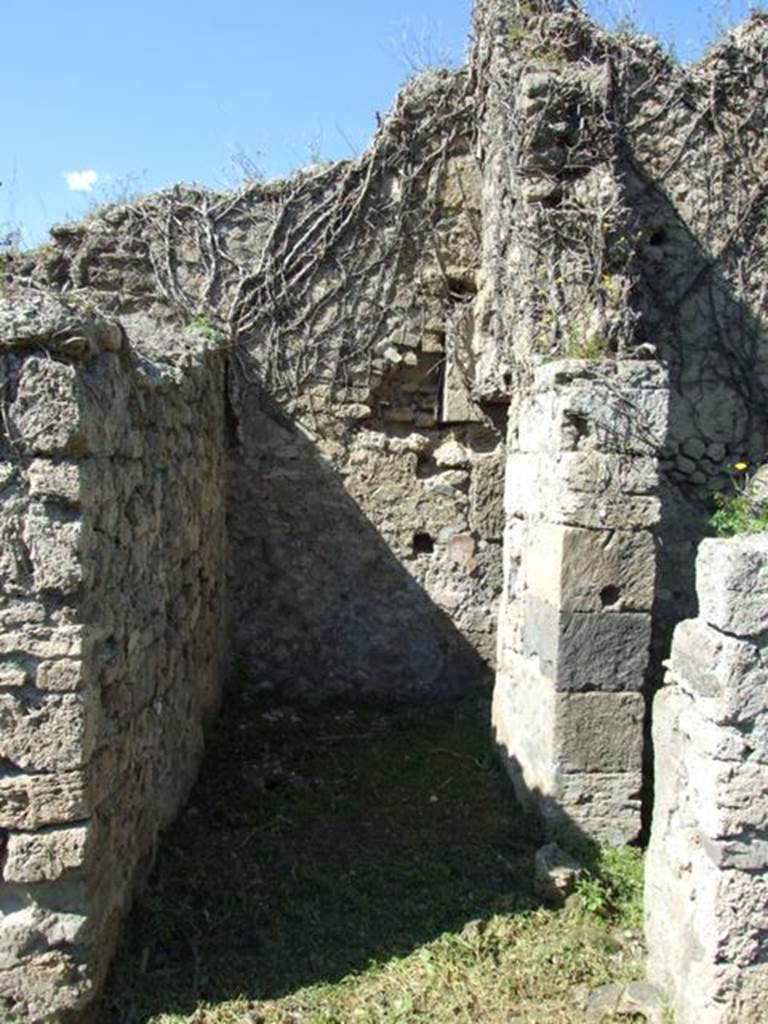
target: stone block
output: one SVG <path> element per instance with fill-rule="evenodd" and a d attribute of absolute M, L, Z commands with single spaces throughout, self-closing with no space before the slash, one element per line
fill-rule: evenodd
<path fill-rule="evenodd" d="M 44 659 L 63 657 L 78 657 L 84 655 L 89 648 L 96 631 L 87 626 L 64 624 L 52 627 L 33 623 L 21 625 L 18 629 L 7 629 L 0 632 L 0 655 L 25 655 Z"/>
<path fill-rule="evenodd" d="M 689 750 L 684 758 L 687 775 L 687 800 L 690 815 L 694 818 L 703 836 L 713 839 L 737 837 L 754 830 L 768 831 L 768 766 L 754 762 L 719 761 L 705 755 L 699 755 Z"/>
<path fill-rule="evenodd" d="M 3 877 L 6 883 L 31 883 L 55 881 L 64 875 L 82 870 L 85 864 L 92 830 L 90 825 L 78 825 L 70 828 L 56 828 L 28 833 L 11 833 L 8 839 Z"/>
<path fill-rule="evenodd" d="M 7 689 L 16 688 L 26 685 L 29 681 L 31 677 L 31 672 L 28 666 L 22 663 L 14 661 L 0 663 L 0 687 Z"/>
<path fill-rule="evenodd" d="M 674 633 L 668 666 L 676 681 L 697 698 L 697 712 L 718 725 L 751 721 L 766 710 L 768 687 L 768 651 L 749 640 L 726 634 L 698 618 L 680 622 Z M 759 750 L 758 755 L 768 757 L 768 748 Z"/>
<path fill-rule="evenodd" d="M 530 524 L 525 555 L 525 577 L 527 589 L 536 597 L 566 611 L 650 611 L 653 599 L 656 561 L 654 543 L 651 534 L 643 531 L 593 530 L 539 521 Z"/>
<path fill-rule="evenodd" d="M 82 585 L 84 574 L 80 549 L 82 525 L 79 520 L 62 520 L 48 516 L 34 506 L 26 519 L 23 530 L 23 537 L 32 562 L 35 588 L 40 591 L 67 594 L 75 593 Z"/>
<path fill-rule="evenodd" d="M 481 538 L 495 540 L 502 537 L 504 526 L 503 495 L 504 491 L 504 460 L 501 452 L 477 457 L 473 462 L 470 486 L 470 526 Z"/>
<path fill-rule="evenodd" d="M 692 757 L 702 757 L 717 761 L 729 762 L 745 760 L 755 754 L 753 743 L 754 722 L 745 723 L 746 727 L 740 728 L 736 725 L 723 726 L 712 720 L 703 706 L 706 702 L 700 698 L 686 693 L 684 687 L 679 686 L 683 696 L 691 698 L 682 705 L 678 722 L 679 732 L 685 743 L 685 748 Z M 766 744 L 761 729 L 761 736 L 756 738 L 762 747 Z M 674 676 L 670 675 L 668 679 L 674 682 Z M 760 758 L 754 757 L 755 762 L 759 762 Z"/>
<path fill-rule="evenodd" d="M 556 795 L 543 800 L 540 807 L 546 830 L 552 836 L 564 831 L 584 835 L 612 845 L 624 845 L 638 839 L 641 827 L 641 812 L 642 772 L 636 771 L 619 773 L 597 772 L 580 772 L 562 775 L 559 780 Z"/>
<path fill-rule="evenodd" d="M 524 806 L 534 805 L 541 796 L 554 793 L 557 779 L 555 736 L 555 713 L 557 696 L 552 682 L 541 675 L 530 661 L 519 656 L 510 658 L 497 673 L 492 706 L 492 725 L 495 742 L 515 788 L 517 797 Z"/>
<path fill-rule="evenodd" d="M 86 702 L 77 694 L 53 694 L 30 700 L 15 694 L 0 694 L 0 759 L 8 760 L 25 771 L 64 771 L 81 767 L 89 761 L 94 746 L 96 709 L 92 701 Z"/>
<path fill-rule="evenodd" d="M 454 423 L 483 422 L 483 413 L 472 398 L 473 370 L 472 336 L 474 331 L 474 320 L 471 308 L 467 306 L 448 318 L 446 322 L 445 359 L 440 420 L 445 424 Z"/>
<path fill-rule="evenodd" d="M 666 823 L 677 810 L 684 790 L 685 779 L 682 761 L 683 753 L 683 738 L 678 725 L 682 709 L 690 704 L 691 699 L 674 686 L 664 686 L 654 697 L 651 717 L 654 757 L 657 765 L 664 764 L 664 772 L 656 772 L 653 807 L 654 823 L 651 838 L 652 842 L 666 830 Z"/>
<path fill-rule="evenodd" d="M 658 470 L 656 460 L 651 457 L 586 451 L 563 453 L 555 458 L 555 468 L 566 489 L 579 493 L 591 494 L 598 497 L 611 495 L 640 496 L 647 497 L 655 494 L 658 486 Z M 643 523 L 629 524 L 637 527 Z"/>
<path fill-rule="evenodd" d="M 84 667 L 82 661 L 71 659 L 62 659 L 41 662 L 36 669 L 35 684 L 42 691 L 71 692 L 78 690 L 85 681 Z"/>
<path fill-rule="evenodd" d="M 552 836 L 562 829 L 579 831 L 611 843 L 626 842 L 640 834 L 640 810 L 643 701 L 638 694 L 565 694 L 556 692 L 553 682 L 540 674 L 530 661 L 520 656 L 510 659 L 498 672 L 493 696 L 492 719 L 495 740 L 520 802 L 541 814 Z"/>
<path fill-rule="evenodd" d="M 555 843 L 548 843 L 537 850 L 534 865 L 534 890 L 541 899 L 556 906 L 562 906 L 567 898 L 573 891 L 583 872 L 582 866 L 574 858 Z"/>
<path fill-rule="evenodd" d="M 86 444 L 80 413 L 76 371 L 73 366 L 45 357 L 32 356 L 25 360 L 19 379 L 16 397 L 9 410 L 8 420 L 13 436 L 26 453 L 56 455 L 83 454 Z"/>
<path fill-rule="evenodd" d="M 650 614 L 638 612 L 609 613 L 605 612 L 573 612 L 560 610 L 529 593 L 524 598 L 523 654 L 536 660 L 542 673 L 553 680 L 557 689 L 567 691 L 636 691 L 642 689 L 648 658 L 651 631 Z"/>
<path fill-rule="evenodd" d="M 565 379 L 564 360 L 552 368 L 540 367 L 535 374 L 534 393 L 524 401 L 521 417 L 519 440 L 521 450 L 554 452 L 591 449 L 603 452 L 653 455 L 662 448 L 666 437 L 668 418 L 668 394 L 660 376 L 651 377 L 639 364 L 627 371 L 615 369 L 616 364 L 609 361 L 594 361 L 588 375 Z"/>
<path fill-rule="evenodd" d="M 668 386 L 668 373 L 660 363 L 643 360 L 631 360 L 563 358 L 544 363 L 534 370 L 534 390 L 542 391 L 569 386 L 590 388 L 597 384 L 609 385 L 620 391 L 626 390 L 630 394 L 637 391 L 665 391 Z"/>
<path fill-rule="evenodd" d="M 447 160 L 441 173 L 436 192 L 436 202 L 439 207 L 464 211 L 468 209 L 479 210 L 482 179 L 479 164 L 476 158 L 471 155 L 454 155 Z"/>
<path fill-rule="evenodd" d="M 697 562 L 697 591 L 700 607 L 700 616 L 710 624 L 723 631 L 738 636 L 759 636 L 768 632 L 768 533 L 723 539 L 706 539 L 700 544 Z"/>
<path fill-rule="evenodd" d="M 78 505 L 80 500 L 80 467 L 76 461 L 58 462 L 47 459 L 33 459 L 27 471 L 27 479 L 30 498 L 60 502 L 70 505 Z"/>
<path fill-rule="evenodd" d="M 653 493 L 658 482 L 655 459 L 590 452 L 566 452 L 551 456 L 530 453 L 516 452 L 508 456 L 505 483 L 505 510 L 508 515 L 541 518 L 551 522 L 597 529 L 617 529 L 634 530 L 652 527 L 658 520 L 660 512 L 659 500 Z"/>
<path fill-rule="evenodd" d="M 91 804 L 87 773 L 82 770 L 63 773 L 36 775 L 14 774 L 0 778 L 0 829 L 37 829 L 51 825 L 82 821 L 90 816 Z"/>
<path fill-rule="evenodd" d="M 693 885 L 690 922 L 691 933 L 698 945 L 698 959 L 712 966 L 721 963 L 728 963 L 743 969 L 758 963 L 765 963 L 768 958 L 768 883 L 765 874 L 736 870 L 719 870 L 714 867 L 701 847 L 693 847 L 690 852 L 690 868 Z"/>
<path fill-rule="evenodd" d="M 738 839 L 713 840 L 703 836 L 702 847 L 713 864 L 719 869 L 734 869 L 744 872 L 758 872 L 765 874 L 768 870 L 768 839 L 763 832 L 748 831 L 740 835 Z"/>
<path fill-rule="evenodd" d="M 633 693 L 594 693 L 558 693 L 556 703 L 555 744 L 559 769 L 563 774 L 580 773 L 629 773 L 640 774 L 643 749 L 643 724 L 645 705 L 642 695 Z"/>
<path fill-rule="evenodd" d="M 7 1024 L 37 1024 L 65 1018 L 66 1014 L 81 1008 L 94 996 L 92 980 L 77 957 L 68 951 L 51 950 L 24 958 L 16 967 L 0 972 L 0 989 L 3 999 L 13 1007 L 14 1017 L 7 1017 Z"/>

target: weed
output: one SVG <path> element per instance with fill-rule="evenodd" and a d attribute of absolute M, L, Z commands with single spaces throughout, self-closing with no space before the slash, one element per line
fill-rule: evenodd
<path fill-rule="evenodd" d="M 743 534 L 749 534 L 768 531 L 768 510 L 757 514 L 752 511 L 752 503 L 750 497 L 745 494 L 728 495 L 722 494 L 716 494 L 713 498 L 716 508 L 709 521 L 716 535 L 720 537 L 730 537 Z"/>
<path fill-rule="evenodd" d="M 608 339 L 603 333 L 596 331 L 591 333 L 586 333 L 572 337 L 568 342 L 565 349 L 565 356 L 569 358 L 592 359 L 603 359 L 609 352 L 610 345 Z"/>
<path fill-rule="evenodd" d="M 217 328 L 206 318 L 202 316 L 198 316 L 191 320 L 189 324 L 190 329 L 214 344 L 220 344 L 224 339 L 223 333 Z"/>
<path fill-rule="evenodd" d="M 727 537 L 768 531 L 768 506 L 764 503 L 756 503 L 755 497 L 751 492 L 751 480 L 747 463 L 737 462 L 730 471 L 731 480 L 735 493 L 730 494 L 718 493 L 714 497 L 715 510 L 709 521 L 716 535 L 720 537 Z"/>
<path fill-rule="evenodd" d="M 641 851 L 632 847 L 601 846 L 595 848 L 587 860 L 587 872 L 577 884 L 576 903 L 583 911 L 609 919 L 620 918 L 630 927 L 640 928 L 643 916 L 643 864 Z"/>

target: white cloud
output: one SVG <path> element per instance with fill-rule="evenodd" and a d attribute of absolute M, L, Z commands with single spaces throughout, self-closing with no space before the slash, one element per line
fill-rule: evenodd
<path fill-rule="evenodd" d="M 77 171 L 67 172 L 64 175 L 68 187 L 71 191 L 80 192 L 90 192 L 98 179 L 98 175 L 96 171 L 92 169 L 85 169 Z"/>

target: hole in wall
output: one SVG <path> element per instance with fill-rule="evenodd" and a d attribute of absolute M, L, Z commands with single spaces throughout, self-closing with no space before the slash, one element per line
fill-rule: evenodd
<path fill-rule="evenodd" d="M 5 777 L 9 777 L 24 774 L 24 770 L 18 765 L 12 761 L 6 758 L 0 758 L 0 778 Z"/>
<path fill-rule="evenodd" d="M 658 247 L 664 245 L 668 239 L 667 231 L 663 228 L 658 228 L 653 231 L 649 238 L 649 244 Z"/>
<path fill-rule="evenodd" d="M 469 301 L 477 295 L 477 286 L 475 280 L 469 277 L 447 276 L 447 282 L 449 293 L 449 297 L 457 301 Z"/>
<path fill-rule="evenodd" d="M 545 209 L 557 209 L 562 205 L 563 197 L 562 191 L 558 189 L 552 192 L 548 195 L 542 196 L 539 200 L 539 205 Z"/>
<path fill-rule="evenodd" d="M 434 540 L 432 536 L 425 532 L 418 532 L 413 535 L 412 548 L 414 554 L 432 554 L 434 550 Z"/>
<path fill-rule="evenodd" d="M 611 607 L 617 603 L 621 596 L 621 590 L 619 587 L 612 585 L 607 585 L 600 592 L 600 599 L 603 608 Z"/>

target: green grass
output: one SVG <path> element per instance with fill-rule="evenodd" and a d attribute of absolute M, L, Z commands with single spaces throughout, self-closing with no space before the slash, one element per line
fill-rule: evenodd
<path fill-rule="evenodd" d="M 133 913 L 109 983 L 100 1020 L 114 1024 L 397 1024 L 421 1021 L 482 1024 L 581 1022 L 577 990 L 639 974 L 637 922 L 628 908 L 637 900 L 637 873 L 619 883 L 620 871 L 595 859 L 592 878 L 598 894 L 585 889 L 561 912 L 540 908 L 531 888 L 534 851 L 541 841 L 535 822 L 521 813 L 490 748 L 487 701 L 471 700 L 416 709 L 269 709 L 258 696 L 243 692 L 231 701 L 213 739 L 206 766 L 187 810 L 165 838 L 151 883 Z"/>

